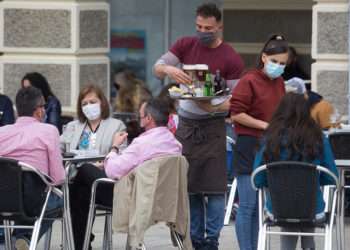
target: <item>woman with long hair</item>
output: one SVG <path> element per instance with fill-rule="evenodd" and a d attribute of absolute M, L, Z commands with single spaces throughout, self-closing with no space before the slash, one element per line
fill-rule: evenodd
<path fill-rule="evenodd" d="M 61 104 L 57 97 L 53 93 L 49 84 L 46 78 L 41 74 L 37 72 L 26 73 L 21 82 L 21 86 L 24 87 L 32 86 L 41 90 L 45 100 L 45 111 L 46 115 L 44 121 L 46 123 L 52 124 L 52 125 L 56 126 L 60 133 L 62 131 L 61 118 Z"/>
<path fill-rule="evenodd" d="M 284 81 L 281 76 L 288 60 L 288 43 L 282 35 L 273 35 L 267 41 L 263 47 L 258 59 L 256 68 L 245 73 L 234 88 L 232 93 L 231 104 L 231 119 L 234 123 L 237 136 L 236 145 L 234 150 L 233 165 L 235 169 L 237 180 L 237 186 L 239 198 L 239 207 L 236 219 L 236 233 L 240 248 L 246 250 L 254 250 L 257 248 L 258 226 L 258 213 L 257 192 L 251 187 L 250 177 L 253 170 L 253 164 L 256 151 L 255 150 L 263 131 L 267 128 L 269 121 L 275 109 L 278 105 L 285 92 Z"/>
<path fill-rule="evenodd" d="M 287 93 L 282 100 L 271 120 L 263 138 L 260 151 L 257 153 L 254 164 L 254 168 L 260 167 L 260 165 L 276 161 L 298 161 L 310 163 L 328 168 L 332 172 L 337 175 L 337 171 L 332 152 L 328 139 L 324 136 L 320 127 L 312 117 L 310 112 L 310 108 L 304 95 L 293 93 Z M 281 249 L 286 250 L 294 250 L 296 247 L 298 236 L 281 236 Z M 326 215 L 324 213 L 325 204 L 322 197 L 321 189 L 319 187 L 317 195 L 316 218 L 321 218 Z M 315 245 L 313 237 L 302 236 L 301 241 L 302 249 L 314 249 Z M 266 173 L 255 178 L 256 185 L 259 187 L 265 186 L 266 180 Z M 296 228 L 290 229 L 282 228 L 282 230 L 289 231 L 296 231 L 312 232 L 315 228 Z M 321 174 L 319 182 L 325 185 L 334 183 Z M 266 206 L 269 213 L 273 213 L 269 209 L 272 205 L 268 196 Z"/>

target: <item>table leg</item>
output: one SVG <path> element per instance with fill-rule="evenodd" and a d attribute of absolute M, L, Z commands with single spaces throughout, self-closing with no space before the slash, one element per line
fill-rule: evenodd
<path fill-rule="evenodd" d="M 344 235 L 345 237 L 344 217 L 344 207 L 345 191 L 344 187 L 345 183 L 345 176 L 344 178 L 345 173 L 344 169 L 340 168 L 337 169 L 339 169 L 340 187 L 338 198 L 337 211 L 337 241 L 338 249 L 343 250 L 345 250 L 345 240 Z"/>
<path fill-rule="evenodd" d="M 67 242 L 68 250 L 75 250 L 74 241 L 74 239 L 72 227 L 72 223 L 70 211 L 69 186 L 69 180 L 70 170 L 70 166 L 67 166 L 66 169 L 66 177 L 65 182 L 63 186 L 64 204 L 64 217 L 65 223 L 66 238 Z"/>

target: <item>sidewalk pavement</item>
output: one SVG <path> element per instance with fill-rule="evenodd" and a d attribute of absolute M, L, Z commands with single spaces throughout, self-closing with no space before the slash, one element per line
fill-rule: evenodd
<path fill-rule="evenodd" d="M 145 238 L 145 243 L 148 250 L 167 250 L 178 249 L 171 245 L 170 236 L 168 228 L 163 224 L 157 224 L 149 229 L 146 233 Z M 234 230 L 234 222 L 231 222 L 231 224 L 223 228 L 220 239 L 220 243 L 219 250 L 239 250 L 238 244 Z M 92 245 L 94 250 L 101 250 L 102 246 L 103 230 L 104 226 L 104 222 L 103 218 L 96 218 L 94 228 L 95 240 Z M 55 222 L 52 237 L 53 237 L 52 242 L 51 250 L 60 250 L 61 234 L 61 226 L 59 222 Z M 126 241 L 126 235 L 120 234 L 114 234 L 113 238 L 114 250 L 124 250 Z M 279 250 L 279 240 L 278 236 L 274 236 L 271 241 L 271 249 L 275 250 Z M 322 249 L 323 240 L 319 238 L 316 241 L 316 249 Z M 348 218 L 346 221 L 346 231 L 345 236 L 350 234 L 350 226 Z M 335 245 L 336 241 L 335 235 L 334 233 L 333 242 L 333 249 L 336 249 Z M 39 249 L 43 249 L 41 241 Z M 301 249 L 299 245 L 297 249 Z M 350 246 L 347 243 L 346 246 Z M 349 247 L 346 248 L 350 249 Z"/>

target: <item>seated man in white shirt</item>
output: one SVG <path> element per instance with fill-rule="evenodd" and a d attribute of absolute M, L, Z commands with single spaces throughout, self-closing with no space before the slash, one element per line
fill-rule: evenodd
<path fill-rule="evenodd" d="M 159 156 L 172 155 L 181 155 L 182 151 L 182 146 L 176 139 L 167 127 L 169 113 L 167 105 L 162 101 L 158 99 L 154 99 L 147 102 L 143 103 L 139 111 L 140 121 L 140 126 L 145 129 L 145 132 L 135 138 L 129 146 L 124 150 L 120 151 L 120 146 L 125 143 L 128 135 L 125 131 L 114 135 L 111 151 L 107 156 L 105 161 L 101 169 L 93 165 L 86 165 L 80 169 L 71 188 L 71 210 L 73 222 L 73 227 L 75 239 L 75 246 L 77 250 L 82 249 L 84 238 L 89 207 L 91 187 L 93 182 L 98 178 L 103 178 L 108 177 L 114 179 L 119 179 L 126 175 L 143 162 Z M 113 187 L 110 185 L 100 185 L 97 190 L 96 203 L 111 207 L 113 200 Z"/>

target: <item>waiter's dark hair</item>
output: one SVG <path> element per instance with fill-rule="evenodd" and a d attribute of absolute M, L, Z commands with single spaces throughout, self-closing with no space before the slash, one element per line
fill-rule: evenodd
<path fill-rule="evenodd" d="M 154 120 L 156 125 L 159 126 L 166 126 L 168 122 L 169 116 L 169 110 L 167 104 L 162 100 L 158 98 L 154 98 L 146 102 L 145 108 L 144 115 L 150 115 Z"/>
<path fill-rule="evenodd" d="M 44 100 L 43 95 L 40 89 L 30 86 L 26 88 L 20 88 L 16 95 L 15 101 L 17 112 L 19 117 L 24 116 L 33 116 L 35 110 L 39 107 L 45 104 Z"/>
<path fill-rule="evenodd" d="M 257 59 L 257 68 L 259 69 L 263 68 L 264 64 L 262 61 L 262 55 L 265 54 L 269 56 L 272 55 L 280 54 L 284 53 L 288 53 L 289 49 L 288 43 L 283 35 L 277 34 L 273 34 L 275 35 L 271 35 L 265 43 Z"/>
<path fill-rule="evenodd" d="M 215 18 L 217 22 L 220 22 L 222 19 L 222 15 L 220 10 L 215 3 L 206 3 L 199 6 L 196 11 L 196 15 L 199 16 L 206 18 L 213 17 Z"/>

